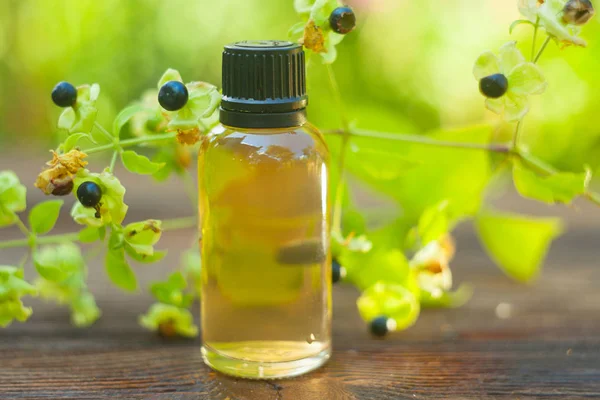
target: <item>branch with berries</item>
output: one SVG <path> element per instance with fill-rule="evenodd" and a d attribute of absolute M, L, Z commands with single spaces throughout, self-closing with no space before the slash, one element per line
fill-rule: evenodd
<path fill-rule="evenodd" d="M 332 66 L 337 56 L 336 46 L 355 28 L 357 19 L 353 10 L 335 0 L 296 0 L 293 4 L 301 20 L 288 32 L 305 46 L 308 56 L 320 59 L 325 65 L 340 118 L 340 128 L 325 132 L 333 156 L 331 181 L 334 207 L 331 250 L 333 255 L 332 281 L 352 284 L 363 292 L 357 302 L 358 310 L 374 335 L 382 336 L 390 331 L 406 329 L 415 323 L 423 307 L 457 307 L 469 300 L 473 288 L 466 283 L 454 290 L 450 265 L 456 249 L 451 232 L 462 220 L 473 220 L 482 243 L 494 261 L 510 277 L 523 282 L 536 278 L 551 241 L 563 231 L 561 221 L 555 218 L 537 218 L 490 210 L 483 202 L 485 187 L 509 164 L 515 186 L 522 196 L 546 203 L 569 203 L 580 196 L 600 205 L 600 196 L 589 189 L 591 174 L 584 166 L 580 172 L 561 172 L 532 154 L 522 145 L 523 121 L 529 110 L 529 96 L 542 93 L 548 85 L 538 62 L 551 41 L 564 45 L 586 46 L 579 34 L 582 26 L 595 14 L 590 0 L 518 0 L 518 7 L 525 18 L 512 23 L 510 31 L 523 24 L 532 28 L 533 48 L 527 59 L 513 41 L 501 47 L 498 53 L 485 52 L 475 62 L 474 73 L 487 108 L 516 126 L 511 143 L 491 143 L 488 125 L 438 131 L 427 135 L 411 135 L 359 129 L 346 110 Z M 13 171 L 0 171 L 0 227 L 17 226 L 25 238 L 0 242 L 0 249 L 21 247 L 29 249 L 19 265 L 0 266 L 0 326 L 27 319 L 33 310 L 23 304 L 22 298 L 37 295 L 70 307 L 73 324 L 88 327 L 102 314 L 86 284 L 87 268 L 80 244 L 92 243 L 105 250 L 105 269 L 112 282 L 125 291 L 137 291 L 137 281 L 132 264 L 159 262 L 167 252 L 155 249 L 164 231 L 197 226 L 197 217 L 160 221 L 152 219 L 122 225 L 129 211 L 125 199 L 126 190 L 114 172 L 119 160 L 127 171 L 162 181 L 174 174 L 180 177 L 195 208 L 195 191 L 187 168 L 218 122 L 219 90 L 207 82 L 184 83 L 177 70 L 168 69 L 155 87 L 117 115 L 110 130 L 96 121 L 99 84 L 77 86 L 60 82 L 52 92 L 52 101 L 63 110 L 57 121 L 64 140 L 52 152 L 52 157 L 34 184 L 46 194 L 58 197 L 74 195 L 71 218 L 83 227 L 79 232 L 51 235 L 64 202 L 61 198 L 34 205 L 24 222 L 26 189 Z M 190 238 L 191 248 L 182 255 L 180 269 L 149 288 L 156 301 L 140 319 L 142 326 L 165 335 L 197 336 L 198 329 L 189 310 L 198 295 L 201 262 L 195 238 Z M 373 225 L 373 215 L 353 202 L 349 178 L 360 180 L 401 206 L 404 214 L 386 218 L 384 224 Z M 108 166 L 96 173 L 88 170 L 88 155 L 104 152 L 113 153 Z M 39 276 L 33 283 L 25 281 L 23 271 L 30 258 Z M 475 178 L 465 184 L 461 176 L 463 170 L 477 170 Z M 151 158 L 134 150 L 143 147 Z M 547 35 L 540 45 L 539 35 L 543 31 Z M 128 131 L 132 138 L 121 137 Z"/>

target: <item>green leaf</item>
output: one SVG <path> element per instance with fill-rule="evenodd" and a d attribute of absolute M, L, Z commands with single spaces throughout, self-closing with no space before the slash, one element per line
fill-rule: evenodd
<path fill-rule="evenodd" d="M 532 26 L 535 26 L 535 24 L 528 20 L 516 20 L 510 25 L 509 30 L 509 34 L 513 34 L 512 33 L 516 27 L 522 24 L 528 24 Z"/>
<path fill-rule="evenodd" d="M 91 139 L 90 135 L 86 133 L 75 133 L 68 136 L 68 137 L 64 142 L 62 145 L 62 149 L 64 153 L 68 152 L 74 148 L 75 148 L 79 140 L 85 137 L 89 138 Z"/>
<path fill-rule="evenodd" d="M 151 161 L 146 157 L 138 154 L 134 151 L 124 151 L 121 155 L 122 162 L 126 169 L 133 173 L 145 175 L 154 174 L 162 168 L 166 163 L 155 163 Z"/>
<path fill-rule="evenodd" d="M 398 330 L 406 329 L 415 323 L 420 313 L 420 307 L 417 295 L 412 291 L 401 285 L 378 282 L 364 291 L 357 301 L 358 310 L 363 320 L 369 322 L 380 316 L 384 316 L 395 319 Z"/>
<path fill-rule="evenodd" d="M 194 337 L 198 335 L 198 328 L 195 326 L 193 317 L 189 310 L 171 305 L 158 303 L 152 305 L 145 315 L 142 315 L 139 320 L 140 324 L 147 329 L 154 331 L 158 331 L 165 336 L 170 336 L 174 334 L 186 337 Z"/>
<path fill-rule="evenodd" d="M 116 250 L 121 249 L 124 245 L 124 235 L 120 227 L 113 227 L 113 228 L 109 237 L 108 244 L 108 248 L 111 250 Z"/>
<path fill-rule="evenodd" d="M 87 291 L 83 291 L 72 299 L 71 308 L 71 320 L 73 324 L 78 327 L 86 327 L 91 325 L 101 316 L 101 312 L 96 303 L 93 295 Z"/>
<path fill-rule="evenodd" d="M 359 157 L 347 157 L 347 168 L 350 173 L 365 181 L 371 187 L 381 193 L 390 196 L 402 207 L 404 223 L 414 226 L 425 210 L 445 200 L 449 202 L 447 213 L 451 220 L 475 214 L 479 209 L 483 192 L 490 178 L 490 161 L 488 152 L 464 149 L 436 147 L 378 138 L 352 137 L 352 144 L 360 148 L 380 149 L 416 163 L 393 179 L 372 179 L 373 175 L 364 174 L 363 160 Z M 492 130 L 489 126 L 483 125 L 454 130 L 439 131 L 428 134 L 428 138 L 458 142 L 485 144 L 489 142 Z"/>
<path fill-rule="evenodd" d="M 174 305 L 180 307 L 188 307 L 193 300 L 193 294 L 184 294 L 183 290 L 187 287 L 187 283 L 182 273 L 180 272 L 176 272 L 171 274 L 166 282 L 154 282 L 150 287 L 151 292 L 156 299 L 162 303 Z"/>
<path fill-rule="evenodd" d="M 582 195 L 586 192 L 591 176 L 591 172 L 588 168 L 586 172 L 580 173 L 560 172 L 546 176 L 540 176 L 519 162 L 515 162 L 513 169 L 513 180 L 518 191 L 523 197 L 529 198 L 551 204 L 557 203 L 571 203 L 577 196 Z"/>
<path fill-rule="evenodd" d="M 144 106 L 140 104 L 135 104 L 130 106 L 129 106 L 124 109 L 118 114 L 113 123 L 112 133 L 114 137 L 119 137 L 121 131 L 124 125 L 136 114 L 140 112 L 145 110 Z"/>
<path fill-rule="evenodd" d="M 518 281 L 525 282 L 532 280 L 539 274 L 542 263 L 552 241 L 562 233 L 563 226 L 559 218 L 538 218 L 513 214 L 485 212 L 478 216 L 476 220 L 476 226 L 480 239 L 489 255 L 507 275 Z"/>
<path fill-rule="evenodd" d="M 152 254 L 150 255 L 138 253 L 139 252 L 128 244 L 126 244 L 125 249 L 126 253 L 134 260 L 140 263 L 147 264 L 154 263 L 162 260 L 166 255 L 168 251 L 163 251 L 153 250 Z"/>
<path fill-rule="evenodd" d="M 439 239 L 450 231 L 450 224 L 448 214 L 447 212 L 449 203 L 446 199 L 425 210 L 419 219 L 419 220 L 416 230 L 410 230 L 408 238 L 408 247 L 413 247 L 416 238 L 420 239 L 421 245 L 426 245 L 431 242 Z"/>
<path fill-rule="evenodd" d="M 433 297 L 428 291 L 421 291 L 420 302 L 422 308 L 456 308 L 460 307 L 468 302 L 472 296 L 473 292 L 473 287 L 467 283 L 459 286 L 457 290 L 453 292 L 443 292 L 441 296 L 437 297 Z"/>
<path fill-rule="evenodd" d="M 111 281 L 117 286 L 126 291 L 135 291 L 137 288 L 137 281 L 134 272 L 126 261 L 124 249 L 121 249 L 114 250 L 109 250 L 106 255 L 105 263 L 106 271 Z"/>
<path fill-rule="evenodd" d="M 56 246 L 47 246 L 38 251 L 33 254 L 33 260 L 37 271 L 43 278 L 53 282 L 61 282 L 83 269 L 85 264 L 79 247 L 70 242 L 66 242 Z"/>
<path fill-rule="evenodd" d="M 15 222 L 15 213 L 16 213 L 26 210 L 26 187 L 21 184 L 16 174 L 11 171 L 0 171 L 0 227 L 8 226 Z"/>
<path fill-rule="evenodd" d="M 33 233 L 38 234 L 45 234 L 52 230 L 55 225 L 60 213 L 60 210 L 65 201 L 61 200 L 50 200 L 39 204 L 38 204 L 32 208 L 29 214 L 29 224 Z"/>
<path fill-rule="evenodd" d="M 352 171 L 354 175 L 367 182 L 378 181 L 380 182 L 391 181 L 401 178 L 407 171 L 423 163 L 406 158 L 397 152 L 381 147 L 379 143 L 362 143 L 361 146 L 351 145 L 348 157 L 358 161 L 354 163 Z"/>
<path fill-rule="evenodd" d="M 346 280 L 356 285 L 359 289 L 363 290 L 373 285 L 379 281 L 390 283 L 402 284 L 406 282 L 410 279 L 410 270 L 407 259 L 401 251 L 397 250 L 382 250 L 374 249 L 367 253 L 355 252 L 344 250 L 337 259 L 343 265 L 347 272 L 347 276 Z"/>
<path fill-rule="evenodd" d="M 79 241 L 83 243 L 92 243 L 100 239 L 101 237 L 101 228 L 98 228 L 89 226 L 82 229 L 79 233 Z"/>

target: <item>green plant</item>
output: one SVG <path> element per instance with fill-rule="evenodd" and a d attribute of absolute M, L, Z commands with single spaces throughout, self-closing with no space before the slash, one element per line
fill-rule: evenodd
<path fill-rule="evenodd" d="M 469 299 L 472 289 L 466 284 L 453 291 L 450 264 L 455 248 L 450 232 L 460 222 L 472 218 L 485 249 L 506 274 L 519 281 L 529 281 L 537 276 L 550 243 L 563 229 L 558 218 L 537 218 L 494 211 L 485 205 L 483 193 L 496 176 L 510 167 L 516 189 L 525 197 L 547 203 L 569 203 L 580 196 L 600 205 L 600 196 L 589 189 L 591 173 L 584 165 L 580 171 L 559 171 L 531 153 L 521 143 L 524 118 L 529 110 L 529 95 L 543 93 L 547 84 L 538 62 L 550 42 L 582 46 L 586 44 L 577 34 L 593 13 L 590 2 L 571 0 L 519 0 L 518 5 L 525 18 L 512 24 L 510 31 L 523 24 L 533 28 L 533 47 L 527 60 L 513 41 L 501 47 L 499 53 L 485 52 L 475 62 L 474 75 L 485 99 L 485 106 L 516 126 L 511 143 L 491 143 L 491 127 L 485 125 L 433 132 L 428 135 L 409 135 L 358 129 L 349 116 L 331 64 L 337 59 L 336 47 L 354 26 L 354 15 L 335 0 L 294 0 L 294 6 L 301 19 L 289 32 L 306 46 L 310 68 L 320 68 L 314 61 L 320 59 L 325 65 L 340 117 L 340 128 L 325 132 L 333 157 L 331 186 L 334 203 L 332 241 L 336 278 L 354 285 L 363 292 L 357 303 L 360 314 L 377 335 L 411 326 L 417 320 L 421 307 L 458 307 Z M 217 125 L 220 94 L 216 86 L 203 82 L 184 83 L 178 71 L 170 69 L 160 79 L 157 86 L 116 116 L 110 131 L 97 122 L 96 102 L 101 92 L 98 84 L 78 86 L 76 94 L 67 83 L 59 84 L 53 97 L 57 104 L 64 107 L 57 124 L 64 138 L 34 185 L 48 195 L 63 196 L 72 193 L 76 199 L 70 216 L 84 228 L 78 233 L 51 235 L 64 200 L 49 200 L 31 208 L 26 223 L 19 214 L 26 210 L 26 190 L 12 171 L 0 171 L 0 227 L 16 225 L 26 238 L 0 242 L 0 249 L 24 247 L 30 250 L 18 266 L 0 266 L 0 326 L 27 319 L 32 311 L 22 303 L 23 296 L 37 295 L 70 306 L 74 325 L 90 326 L 101 314 L 86 284 L 86 261 L 77 243 L 95 243 L 106 250 L 106 273 L 115 285 L 127 291 L 136 291 L 137 282 L 132 263 L 160 262 L 166 252 L 155 249 L 163 231 L 196 225 L 196 216 L 174 220 L 148 220 L 122 225 L 128 210 L 124 188 L 113 172 L 117 161 L 133 174 L 151 175 L 160 181 L 175 173 L 189 186 L 188 165 L 208 133 Z M 144 327 L 168 335 L 194 336 L 198 333 L 189 309 L 197 296 L 201 259 L 195 246 L 182 256 L 182 268 L 163 281 L 152 284 L 150 290 L 157 301 L 139 321 Z M 372 228 L 371 215 L 354 203 L 348 181 L 350 175 L 397 203 L 404 212 L 389 223 Z M 112 151 L 111 164 L 98 174 L 87 171 L 87 155 Z M 23 279 L 23 269 L 30 257 L 39 276 L 32 285 Z M 154 154 L 151 159 L 131 149 L 137 146 L 146 148 Z M 540 46 L 538 35 L 544 29 L 546 37 Z M 133 138 L 121 138 L 127 126 Z M 474 171 L 467 182 L 462 177 L 465 171 Z M 195 206 L 193 186 L 189 195 Z"/>

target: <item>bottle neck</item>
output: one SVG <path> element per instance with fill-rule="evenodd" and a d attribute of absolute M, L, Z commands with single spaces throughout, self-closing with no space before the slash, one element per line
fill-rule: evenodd
<path fill-rule="evenodd" d="M 237 128 L 245 128 L 249 129 L 258 128 L 274 128 L 295 127 L 304 125 L 307 121 L 306 108 L 289 112 L 273 113 L 254 113 L 226 110 L 220 107 L 220 122 L 224 125 Z"/>

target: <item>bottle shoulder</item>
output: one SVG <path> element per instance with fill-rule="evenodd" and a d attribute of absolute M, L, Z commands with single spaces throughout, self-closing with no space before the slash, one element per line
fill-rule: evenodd
<path fill-rule="evenodd" d="M 322 134 L 316 127 L 309 123 L 306 123 L 301 126 L 288 128 L 252 129 L 244 129 L 218 125 L 210 134 L 209 139 L 204 150 L 207 152 L 217 151 L 221 149 L 243 148 L 260 153 L 276 151 L 281 151 L 290 152 L 299 156 L 305 155 L 308 153 L 318 153 L 322 158 L 329 159 L 329 150 Z"/>

